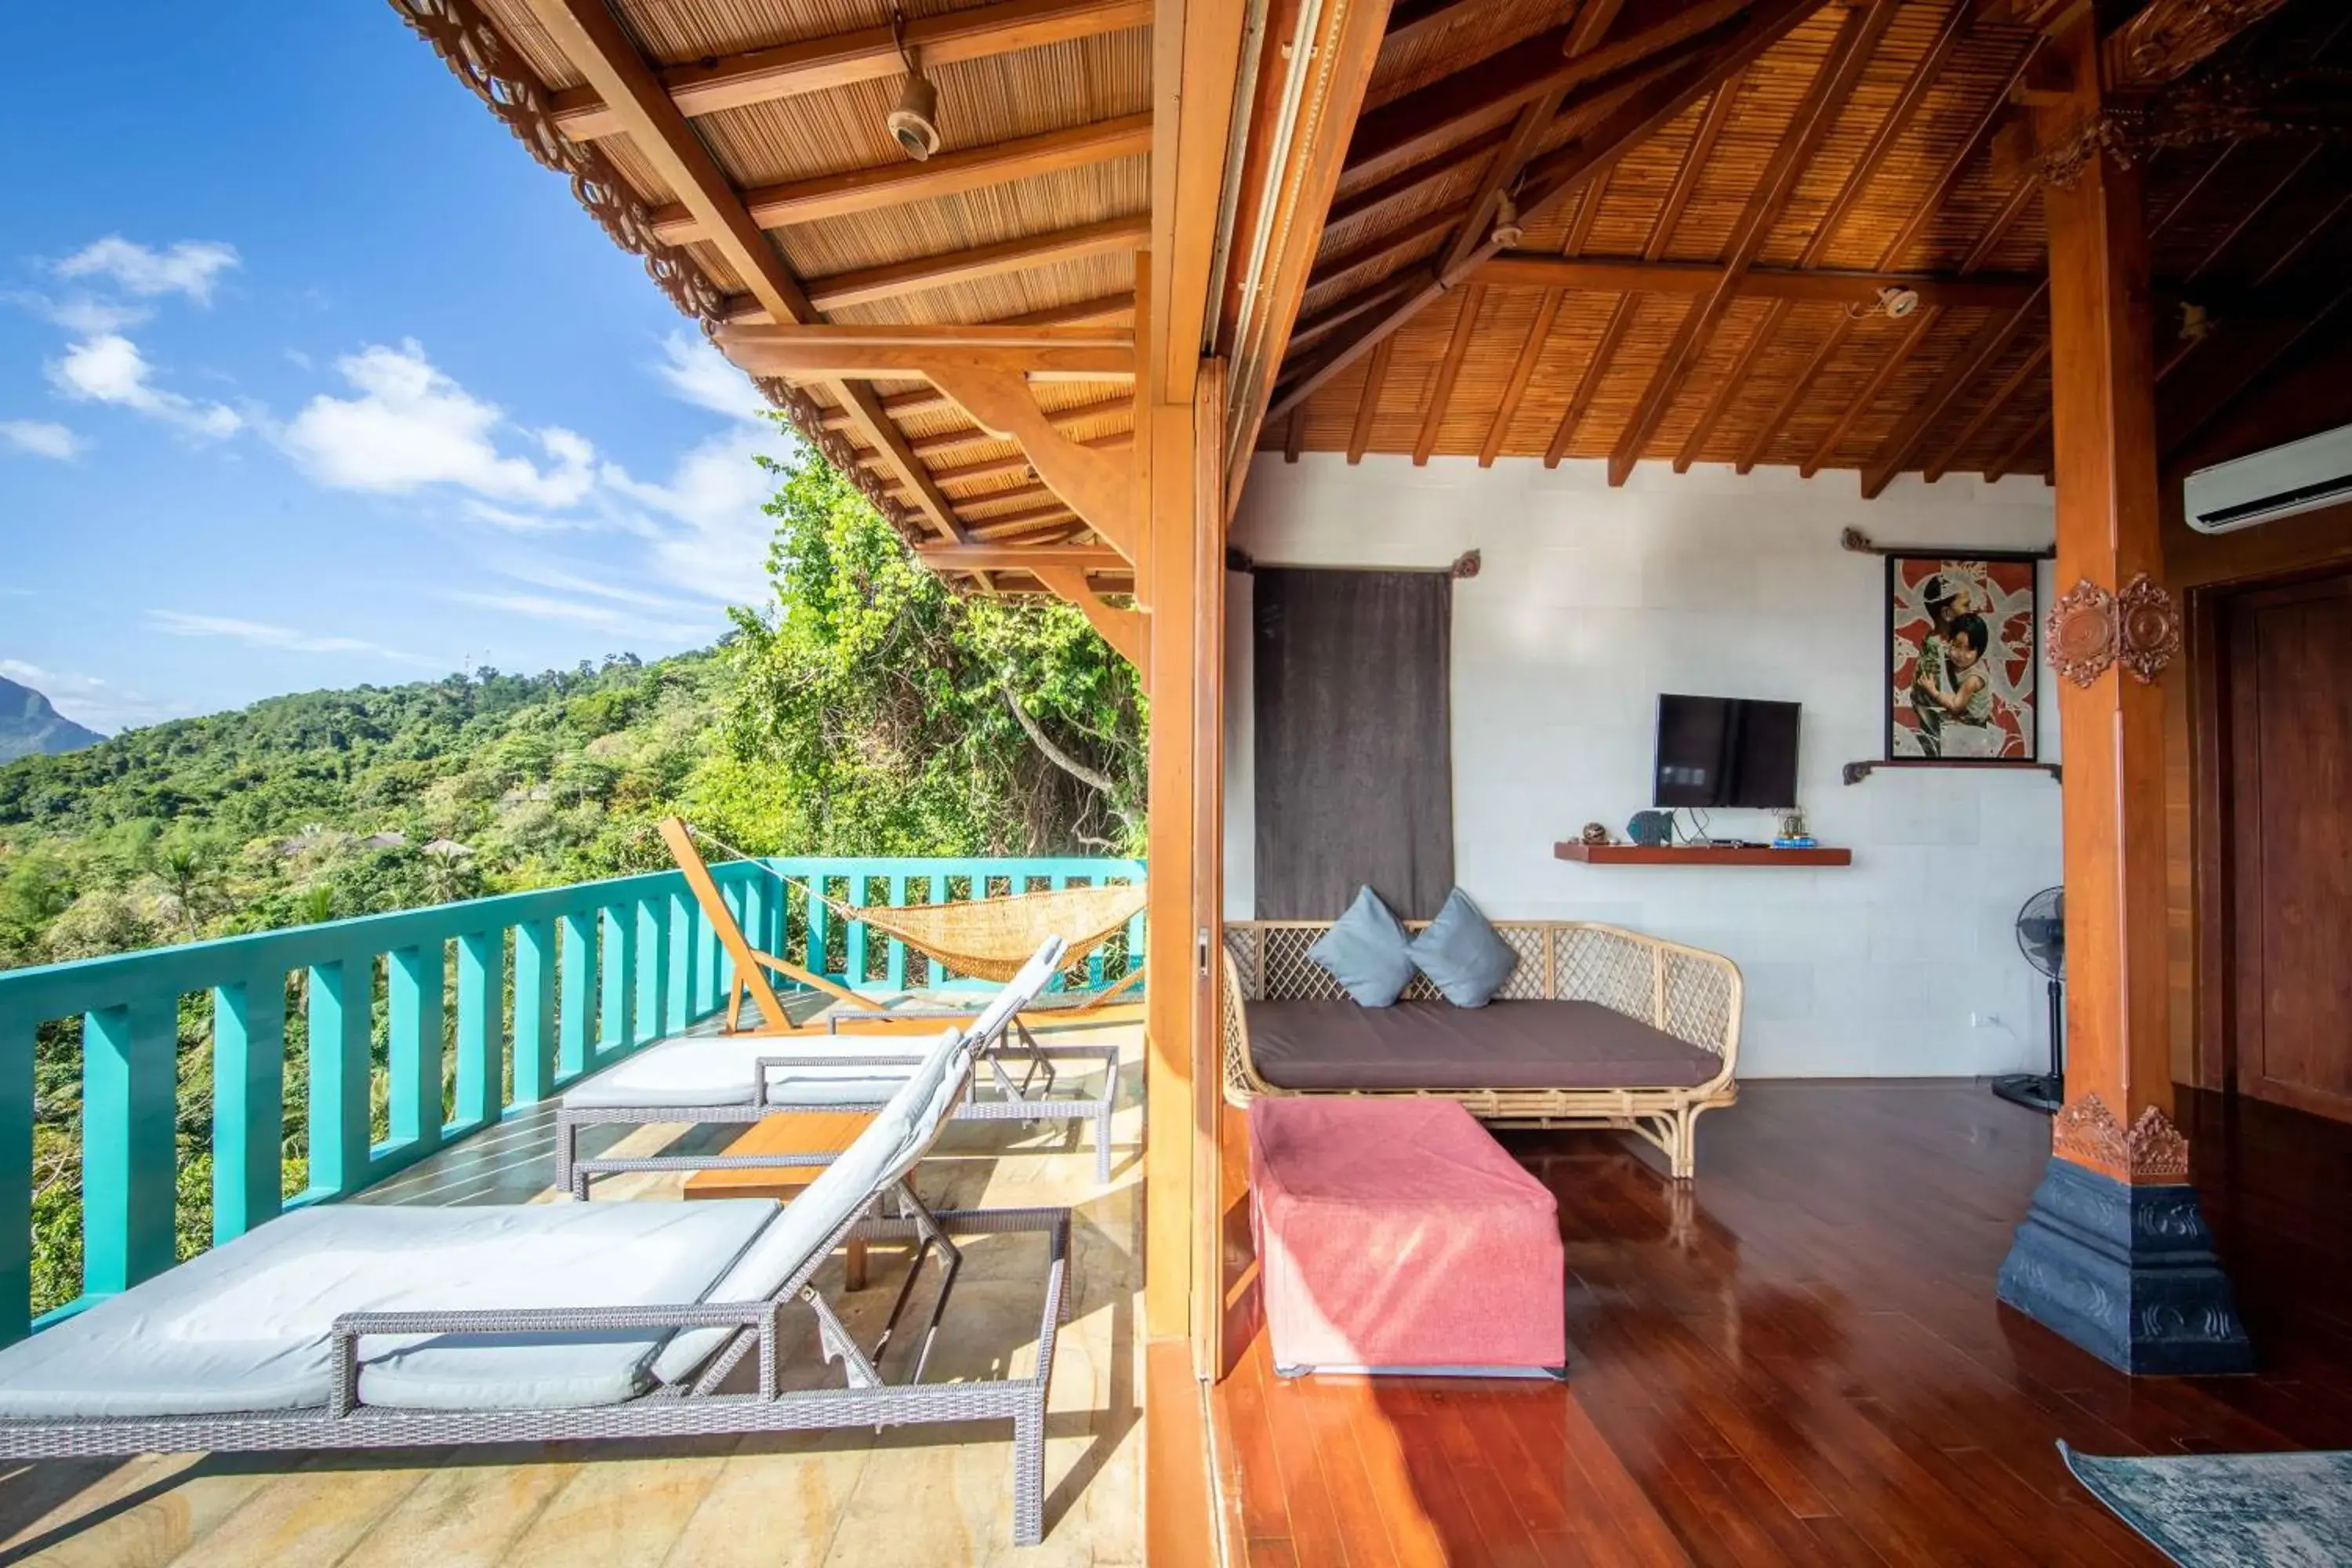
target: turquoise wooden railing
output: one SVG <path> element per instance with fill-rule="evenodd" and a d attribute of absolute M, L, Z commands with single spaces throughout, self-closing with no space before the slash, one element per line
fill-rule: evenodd
<path fill-rule="evenodd" d="M 31 1330 L 36 1036 L 44 1023 L 80 1020 L 82 1294 L 40 1321 L 60 1317 L 157 1273 L 173 1263 L 179 1151 L 175 1122 L 182 998 L 206 995 L 212 1006 L 212 1243 L 227 1241 L 289 1207 L 348 1195 L 650 1042 L 708 1019 L 723 1006 L 732 967 L 679 873 L 668 871 L 0 973 L 0 1344 Z M 817 881 L 845 904 L 932 902 L 1142 877 L 1138 861 L 1076 858 L 787 858 L 713 866 L 723 897 L 753 943 L 864 991 L 954 984 L 895 940 L 838 917 L 780 879 Z M 291 1073 L 306 1107 L 308 1186 L 285 1199 L 284 1097 Z M 1091 958 L 1091 983 L 1118 978 L 1143 953 L 1139 916 L 1122 950 Z M 307 1045 L 300 1060 L 289 1063 L 289 996 L 299 1005 Z M 384 1106 L 385 1137 L 373 1136 L 376 1105 Z"/>

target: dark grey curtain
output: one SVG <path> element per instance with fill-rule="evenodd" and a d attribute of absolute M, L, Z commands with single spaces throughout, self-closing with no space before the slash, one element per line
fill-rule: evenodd
<path fill-rule="evenodd" d="M 1433 917 L 1453 883 L 1449 679 L 1451 576 L 1440 572 L 1393 573 L 1259 568 L 1255 576 L 1254 653 L 1256 912 L 1265 919 L 1329 919 L 1341 913 L 1360 885 L 1369 884 L 1403 919 Z"/>

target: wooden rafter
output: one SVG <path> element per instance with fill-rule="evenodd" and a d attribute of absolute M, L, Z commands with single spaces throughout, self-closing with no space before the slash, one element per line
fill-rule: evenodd
<path fill-rule="evenodd" d="M 1801 477 L 1810 479 L 1826 465 L 1853 425 L 1874 405 L 1918 351 L 1934 329 L 1937 313 L 1925 308 L 1917 312 L 1892 351 L 1884 358 L 1858 395 L 1848 399 L 1809 458 L 1800 465 Z"/>
<path fill-rule="evenodd" d="M 1620 78 L 1742 16 L 1749 0 L 1697 0 L 1625 37 L 1573 57 L 1567 52 L 1578 24 L 1572 21 L 1512 45 L 1361 116 L 1349 140 L 1348 165 L 1350 170 L 1383 168 L 1417 160 L 1494 122 L 1512 119 L 1527 103 L 1594 84 L 1615 85 Z"/>
<path fill-rule="evenodd" d="M 1957 458 L 1987 427 L 2023 388 L 2046 371 L 2051 349 L 2046 339 L 2032 350 L 1969 419 L 1958 433 L 1927 467 L 1923 474 L 1927 482 L 1934 483 L 1950 470 Z"/>
<path fill-rule="evenodd" d="M 1095 575 L 1130 575 L 1131 564 L 1114 551 L 1103 546 L 1076 546 L 926 545 L 918 549 L 917 555 L 924 563 L 944 571 L 1027 570 L 1036 566 L 1062 567 Z"/>
<path fill-rule="evenodd" d="M 1115 607 L 1106 603 L 1087 580 L 1087 573 L 1079 567 L 1033 563 L 1026 569 L 1057 597 L 1077 608 L 1097 633 L 1139 672 L 1148 670 L 1148 616 L 1132 607 Z"/>
<path fill-rule="evenodd" d="M 1421 40 L 1433 36 L 1456 22 L 1477 16 L 1485 8 L 1486 0 L 1400 0 L 1391 8 L 1382 44 L 1384 51 L 1398 51 L 1416 46 Z"/>
<path fill-rule="evenodd" d="M 1326 220 L 1326 229 L 1336 229 L 1403 195 L 1415 192 L 1435 180 L 1458 173 L 1465 162 L 1502 144 L 1511 135 L 1510 127 L 1497 126 L 1445 149 L 1443 153 L 1349 192 L 1334 202 Z"/>
<path fill-rule="evenodd" d="M 1560 289 L 1545 289 L 1540 299 L 1538 310 L 1480 450 L 1479 460 L 1481 467 L 1491 467 L 1499 455 L 1510 426 L 1548 343 L 1564 294 Z"/>
<path fill-rule="evenodd" d="M 1573 107 L 1578 98 L 1571 94 L 1562 117 L 1575 112 L 1581 127 L 1574 137 L 1528 165 L 1519 205 L 1523 222 L 1531 222 L 1612 167 L 1619 159 L 1783 38 L 1825 0 L 1759 0 L 1734 23 L 1689 45 L 1687 52 L 1655 61 L 1633 83 L 1595 88 L 1590 121 Z M 1470 254 L 1456 276 L 1446 276 L 1432 267 L 1420 271 L 1418 288 L 1402 293 L 1395 303 L 1363 318 L 1313 355 L 1285 381 L 1269 409 L 1270 417 L 1285 414 L 1395 332 L 1420 310 L 1448 290 L 1493 253 L 1490 245 Z"/>
<path fill-rule="evenodd" d="M 1297 324 L 1290 340 L 1293 349 L 1312 342 L 1372 310 L 1391 302 L 1417 287 L 1417 279 L 1408 276 L 1388 279 L 1358 294 L 1350 296 Z"/>
<path fill-rule="evenodd" d="M 1391 358 L 1392 342 L 1384 338 L 1373 352 L 1362 386 L 1347 449 L 1347 460 L 1351 465 L 1360 463 L 1369 444 L 1375 416 Z"/>
<path fill-rule="evenodd" d="M 1425 465 L 1433 448 L 1464 360 L 1472 340 L 1486 293 L 1485 286 L 1474 282 L 1462 294 L 1455 324 L 1427 399 L 1427 405 L 1412 454 L 1416 465 Z"/>
<path fill-rule="evenodd" d="M 1738 279 L 1753 264 L 1797 187 L 1798 182 L 1850 96 L 1874 48 L 1895 17 L 1894 0 L 1874 0 L 1865 8 L 1850 10 L 1785 134 L 1744 208 L 1725 261 L 1725 279 L 1685 315 L 1633 415 L 1612 448 L 1608 464 L 1610 483 L 1622 485 L 1663 421 L 1733 300 Z"/>
<path fill-rule="evenodd" d="M 1672 466 L 1676 473 L 1688 472 L 1738 396 L 1745 390 L 1754 368 L 1771 342 L 1790 306 L 1786 300 L 1775 300 L 1724 375 L 1719 378 L 1716 392 L 1688 434 Z"/>
<path fill-rule="evenodd" d="M 764 229 L 778 230 L 852 214 L 951 195 L 1024 178 L 1150 153 L 1151 139 L 1151 115 L 1143 113 L 1108 119 L 1050 132 L 942 153 L 922 163 L 898 158 L 892 163 L 746 190 L 741 197 L 754 223 Z M 668 243 L 681 244 L 704 237 L 701 225 L 681 203 L 655 209 L 655 235 Z"/>
<path fill-rule="evenodd" d="M 956 285 L 1088 257 L 1136 251 L 1148 237 L 1149 218 L 1137 214 L 946 253 L 856 269 L 808 281 L 808 296 L 820 310 L 830 310 Z"/>
<path fill-rule="evenodd" d="M 1570 288 L 1578 290 L 1693 296 L 1709 295 L 1728 283 L 1734 296 L 1812 303 L 1868 304 L 1887 286 L 1910 289 L 1925 304 L 1946 308 L 2011 309 L 2032 296 L 2042 281 L 2038 275 L 1926 273 L 1873 270 L 1751 267 L 1735 278 L 1722 263 L 1637 258 L 1566 258 L 1515 253 L 1490 258 L 1468 276 L 1491 286 Z"/>
<path fill-rule="evenodd" d="M 755 226 L 738 194 L 603 0 L 530 0 L 532 14 L 629 135 L 635 149 L 701 226 L 711 243 L 775 322 L 814 322 L 819 310 L 761 230 Z M 962 538 L 951 507 L 868 387 L 838 382 L 831 389 L 850 416 L 848 429 L 878 453 L 886 468 L 933 526 L 950 538 Z"/>
<path fill-rule="evenodd" d="M 825 379 L 925 377 L 947 392 L 936 373 L 943 368 L 990 373 L 1038 381 L 1112 381 L 1131 378 L 1135 372 L 1134 334 L 1126 329 L 1063 327 L 942 326 L 876 327 L 793 323 L 723 328 L 713 340 L 728 357 L 751 374 Z"/>
<path fill-rule="evenodd" d="M 654 83 L 683 116 L 703 115 L 905 74 L 905 63 L 887 24 L 662 69 Z M 905 43 L 919 53 L 926 68 L 1150 25 L 1154 17 L 1150 0 L 1000 0 L 947 15 L 910 18 L 905 26 Z M 584 86 L 553 95 L 557 128 L 576 142 L 626 132 L 626 113 L 613 95 L 592 77 Z"/>
<path fill-rule="evenodd" d="M 1988 147 L 2005 118 L 2012 96 L 2021 89 L 2042 49 L 2043 40 L 2038 34 L 2021 53 L 2000 92 L 1991 98 L 1952 157 L 1946 161 L 1929 195 L 1913 205 L 1910 217 L 1880 253 L 1880 268 L 1893 268 L 1924 231 L 1931 216 L 1944 209 L 1969 165 Z M 1749 442 L 1738 464 L 1738 472 L 1750 472 L 1803 403 L 1820 374 L 1842 348 L 1853 326 L 1852 320 L 1841 320 L 1811 357 L 1805 371 L 1785 394 Z M 1947 26 L 1947 33 L 1973 8 L 1963 3 Z M 1927 79 L 1916 70 L 1910 83 L 1924 91 Z M 1847 188 L 1858 200 L 1860 184 L 1850 179 Z M 1814 245 L 1826 247 L 1827 237 L 1817 233 Z M 2021 312 L 2028 301 L 2018 300 L 2008 308 Z M 2005 223 L 1997 222 L 1991 233 L 2005 232 Z M 2008 210 L 2012 219 L 2019 207 L 2013 199 Z M 1820 254 L 1809 246 L 1808 256 Z M 1905 100 L 1913 98 L 1907 87 Z"/>
<path fill-rule="evenodd" d="M 1736 72 L 1717 88 L 1678 168 L 1676 176 L 1651 228 L 1641 259 L 1643 267 L 1654 268 L 1662 261 L 1675 230 L 1736 101 L 1742 73 Z M 1547 467 L 1556 466 L 1566 453 L 1640 307 L 1639 293 L 1630 289 L 1621 293 L 1610 320 L 1544 456 Z M 1558 265 L 1562 270 L 1580 265 L 1562 258 Z M 1499 264 L 1491 258 L 1483 270 L 1493 273 Z"/>

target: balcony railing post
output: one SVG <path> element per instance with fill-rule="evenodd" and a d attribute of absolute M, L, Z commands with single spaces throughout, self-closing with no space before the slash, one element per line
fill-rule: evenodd
<path fill-rule="evenodd" d="M 559 1082 L 568 1082 L 583 1074 L 592 1058 L 596 1036 L 595 1009 L 598 994 L 596 916 L 592 912 L 570 912 L 560 917 L 561 963 L 557 1075 Z"/>
<path fill-rule="evenodd" d="M 504 994 L 504 931 L 467 932 L 458 939 L 458 963 L 456 1101 L 451 1134 L 478 1128 L 498 1119 L 501 1093 Z"/>
<path fill-rule="evenodd" d="M 285 973 L 267 967 L 247 978 L 214 988 L 213 1238 L 215 1245 L 236 1238 L 278 1215 L 282 1205 L 284 1134 L 283 1091 L 286 1042 Z"/>
<path fill-rule="evenodd" d="M 520 1106 L 546 1099 L 553 1091 L 556 1063 L 555 1010 L 558 937 L 554 920 L 523 921 L 515 928 L 513 989 L 513 1100 Z"/>
<path fill-rule="evenodd" d="M 29 1331 L 31 1288 L 31 1223 L 35 1104 L 35 1053 L 37 1027 L 34 1019 L 0 1011 L 0 1345 L 16 1342 Z"/>
<path fill-rule="evenodd" d="M 650 1041 L 661 1034 L 667 1009 L 668 931 L 667 921 L 667 897 L 652 894 L 635 900 L 633 912 L 636 931 L 635 1001 L 633 1028 L 626 1037 L 631 1046 Z"/>
<path fill-rule="evenodd" d="M 440 1143 L 444 1119 L 442 1099 L 446 950 L 443 942 L 435 942 L 395 950 L 388 959 L 387 1011 L 390 1142 L 420 1152 Z"/>
<path fill-rule="evenodd" d="M 886 964 L 886 985 L 893 992 L 905 990 L 906 984 L 907 953 L 904 942 L 894 937 L 887 940 Z M 894 905 L 904 905 L 907 901 L 908 878 L 903 874 L 893 874 L 889 879 L 889 900 Z"/>
<path fill-rule="evenodd" d="M 697 908 L 683 888 L 667 894 L 666 939 L 667 955 L 666 1001 L 659 1031 L 669 1036 L 685 1032 L 694 1015 L 695 963 L 698 953 L 694 932 Z"/>
<path fill-rule="evenodd" d="M 636 930 L 629 905 L 607 906 L 602 912 L 603 943 L 600 964 L 603 994 L 596 1047 L 596 1054 L 625 1049 L 635 1037 L 631 1018 L 635 973 Z"/>
<path fill-rule="evenodd" d="M 152 994 L 85 1014 L 83 1042 L 83 1152 L 84 1289 L 89 1294 L 115 1294 L 171 1267 L 174 1254 L 176 996 Z"/>
<path fill-rule="evenodd" d="M 370 1047 L 373 955 L 356 952 L 310 966 L 308 989 L 308 1117 L 310 1190 L 344 1195 L 366 1184 L 370 1135 L 371 1089 Z"/>

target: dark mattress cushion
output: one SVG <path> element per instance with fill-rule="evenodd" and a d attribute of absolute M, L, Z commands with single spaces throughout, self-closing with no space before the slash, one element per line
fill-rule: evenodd
<path fill-rule="evenodd" d="M 1431 1089 L 1635 1088 L 1693 1088 L 1716 1077 L 1721 1058 L 1598 1004 L 1580 1001 L 1502 1000 L 1475 1010 L 1437 1002 L 1411 1002 L 1370 1009 L 1349 1001 L 1247 1002 L 1245 1014 L 1255 1069 L 1269 1085 L 1290 1089 Z"/>

